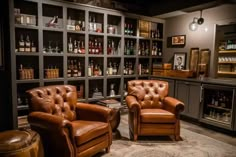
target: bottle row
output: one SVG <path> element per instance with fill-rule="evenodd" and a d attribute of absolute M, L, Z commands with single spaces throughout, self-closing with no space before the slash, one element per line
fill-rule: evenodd
<path fill-rule="evenodd" d="M 107 62 L 107 67 L 103 68 L 103 60 L 89 59 L 89 63 L 87 67 L 86 68 L 84 59 L 80 58 L 76 58 L 72 57 L 73 58 L 68 58 L 67 63 L 67 78 L 83 77 L 88 76 L 88 77 L 97 76 L 102 76 L 123 75 L 134 75 L 135 73 L 139 75 L 146 75 L 150 74 L 150 69 L 149 64 L 145 61 L 140 61 L 140 62 L 136 67 L 135 64 L 135 60 L 125 60 L 124 65 L 125 66 L 121 67 L 120 62 L 120 60 L 111 60 Z M 17 78 L 18 80 L 37 79 L 39 78 L 39 72 L 38 63 L 27 63 L 27 64 L 17 60 L 19 67 L 17 67 L 18 71 Z M 64 69 L 62 65 L 57 63 L 52 63 L 51 64 L 49 60 L 45 62 L 44 69 L 44 78 L 47 79 L 58 78 L 62 78 L 64 75 Z M 85 74 L 85 71 L 87 71 L 87 74 Z"/>
<path fill-rule="evenodd" d="M 124 23 L 122 23 L 122 15 L 112 15 L 108 14 L 106 17 L 104 13 L 100 13 L 91 11 L 89 11 L 87 15 L 86 10 L 68 8 L 65 10 L 67 16 L 63 17 L 64 10 L 62 6 L 58 6 L 47 4 L 42 4 L 42 18 L 43 26 L 46 27 L 62 29 L 64 28 L 63 23 L 63 18 L 66 18 L 66 29 L 70 31 L 84 31 L 88 30 L 90 32 L 105 33 L 105 29 L 108 34 L 122 34 L 122 28 L 124 28 L 124 35 L 131 36 L 137 36 L 139 30 L 137 26 L 141 23 L 139 19 L 126 17 Z M 23 1 L 22 3 L 16 2 L 14 5 L 15 24 L 23 25 L 27 25 L 38 26 L 39 19 L 38 14 L 38 4 L 33 2 Z M 163 31 L 163 23 L 154 22 L 149 22 L 150 27 L 148 29 L 150 39 L 151 38 L 155 38 L 160 39 L 164 36 L 162 35 Z M 104 22 L 107 21 L 107 23 Z"/>
<path fill-rule="evenodd" d="M 162 44 L 156 41 L 151 42 L 148 40 L 140 40 L 140 44 L 138 46 L 138 52 L 136 49 L 136 40 L 130 39 L 125 39 L 124 55 L 136 55 L 136 51 L 137 51 L 139 56 L 162 56 Z M 35 38 L 35 36 L 33 37 L 29 35 L 31 33 L 17 33 L 20 35 L 15 38 L 18 39 L 18 40 L 15 51 L 18 52 L 33 52 L 33 53 L 37 52 L 38 48 L 38 43 L 35 43 L 33 38 Z M 43 49 L 43 53 L 63 53 L 63 44 L 62 37 L 59 32 L 59 34 L 55 34 L 55 37 L 47 38 L 47 34 L 45 38 L 46 41 L 43 41 L 44 46 Z M 68 38 L 67 49 L 68 53 L 77 54 L 84 54 L 86 53 L 85 44 L 85 37 L 83 36 L 76 37 L 72 35 L 70 37 L 70 34 Z M 88 49 L 88 54 L 104 54 L 103 37 L 89 36 Z M 108 38 L 107 43 L 107 54 L 110 55 L 121 55 L 122 51 L 121 44 L 121 39 L 119 38 Z M 54 39 L 57 38 L 56 40 Z"/>
<path fill-rule="evenodd" d="M 231 40 L 221 41 L 219 46 L 219 50 L 236 50 L 236 39 L 229 39 Z"/>

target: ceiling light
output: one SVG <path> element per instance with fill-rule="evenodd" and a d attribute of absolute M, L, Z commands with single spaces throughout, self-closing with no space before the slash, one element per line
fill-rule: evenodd
<path fill-rule="evenodd" d="M 197 22 L 199 25 L 203 24 L 204 22 L 204 18 L 202 18 L 202 9 L 200 12 L 200 17 Z"/>

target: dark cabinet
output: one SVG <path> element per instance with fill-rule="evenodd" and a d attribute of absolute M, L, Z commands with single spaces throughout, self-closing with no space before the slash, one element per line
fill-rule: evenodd
<path fill-rule="evenodd" d="M 185 108 L 183 112 L 182 113 L 183 115 L 196 119 L 198 119 L 199 115 L 200 101 L 201 83 L 192 82 L 184 81 L 176 81 L 175 90 L 175 97 L 181 101 L 184 102 L 185 106 Z"/>

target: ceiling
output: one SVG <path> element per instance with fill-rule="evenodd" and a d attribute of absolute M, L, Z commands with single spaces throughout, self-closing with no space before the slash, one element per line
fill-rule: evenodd
<path fill-rule="evenodd" d="M 185 13 L 190 12 L 207 9 L 213 7 L 224 4 L 229 3 L 235 3 L 235 0 L 157 0 L 153 1 L 143 0 L 114 0 L 115 8 L 118 9 L 129 12 L 149 16 L 154 16 L 162 18 L 167 18 L 173 16 L 179 15 Z M 117 8 L 116 5 L 118 6 L 122 6 L 122 8 Z"/>

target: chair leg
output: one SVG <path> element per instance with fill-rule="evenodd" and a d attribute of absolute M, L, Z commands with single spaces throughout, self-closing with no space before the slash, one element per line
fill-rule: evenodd
<path fill-rule="evenodd" d="M 134 134 L 134 139 L 132 140 L 137 141 L 138 137 L 138 135 L 136 134 Z"/>
<path fill-rule="evenodd" d="M 176 141 L 182 141 L 182 137 L 181 139 L 180 135 L 176 135 L 174 136 Z"/>
<path fill-rule="evenodd" d="M 105 149 L 106 153 L 108 153 L 110 152 L 110 146 L 109 146 Z"/>

